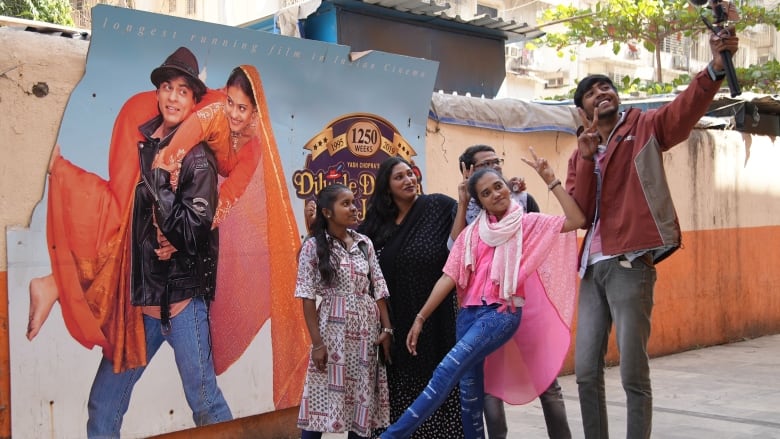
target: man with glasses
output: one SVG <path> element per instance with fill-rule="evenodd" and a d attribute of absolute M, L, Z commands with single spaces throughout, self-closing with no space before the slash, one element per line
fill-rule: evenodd
<path fill-rule="evenodd" d="M 548 388 L 539 396 L 547 427 L 549 439 L 571 439 L 571 434 L 568 424 L 565 406 L 560 385 L 556 378 Z M 498 157 L 493 147 L 486 145 L 474 145 L 467 148 L 459 158 L 460 169 L 465 181 L 477 170 L 490 167 L 501 173 L 504 159 Z M 508 430 L 503 401 L 496 397 L 486 393 L 484 403 L 484 414 L 489 439 L 506 439 Z M 540 212 L 538 205 L 532 196 L 525 191 L 526 186 L 523 178 L 513 177 L 508 181 L 511 192 L 511 198 L 523 207 L 525 212 Z M 454 222 L 452 236 L 457 236 L 465 227 L 476 219 L 481 209 L 474 199 L 470 199 L 466 207 L 460 201 Z"/>
<path fill-rule="evenodd" d="M 467 148 L 459 158 L 459 165 L 465 180 L 477 170 L 490 167 L 502 174 L 502 167 L 504 159 L 498 157 L 493 147 L 486 145 L 474 145 Z M 538 204 L 532 196 L 526 192 L 526 185 L 524 179 L 520 177 L 512 177 L 508 181 L 511 192 L 512 199 L 522 206 L 526 212 L 540 212 Z M 478 214 L 480 209 L 472 198 L 469 202 L 464 217 L 460 219 L 463 228 L 474 220 Z M 456 222 L 460 220 L 457 216 Z"/>

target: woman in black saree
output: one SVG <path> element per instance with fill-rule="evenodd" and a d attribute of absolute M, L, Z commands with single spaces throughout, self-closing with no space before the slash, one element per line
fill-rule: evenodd
<path fill-rule="evenodd" d="M 447 246 L 457 208 L 457 201 L 443 194 L 419 195 L 417 178 L 409 162 L 393 156 L 381 163 L 377 173 L 375 190 L 369 201 L 367 213 L 358 231 L 368 236 L 372 241 L 379 257 L 379 262 L 390 293 L 389 304 L 395 331 L 392 350 L 392 364 L 387 365 L 390 400 L 390 421 L 394 422 L 424 389 L 437 365 L 455 343 L 455 327 L 457 304 L 454 291 L 425 322 L 425 331 L 433 336 L 421 338 L 417 356 L 411 356 L 405 346 L 406 336 L 433 286 L 440 277 L 449 252 Z M 430 439 L 435 438 L 450 439 L 463 438 L 458 390 L 457 386 L 449 396 L 445 404 L 417 430 L 413 438 Z"/>

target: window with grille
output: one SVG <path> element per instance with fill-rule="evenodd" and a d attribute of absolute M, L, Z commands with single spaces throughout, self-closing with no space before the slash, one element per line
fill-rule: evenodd
<path fill-rule="evenodd" d="M 169 12 L 172 13 L 176 12 L 176 0 L 169 0 Z"/>
<path fill-rule="evenodd" d="M 682 33 L 678 33 L 665 38 L 663 39 L 661 51 L 672 54 L 683 54 L 683 48 L 686 44 L 687 38 L 682 35 Z"/>
<path fill-rule="evenodd" d="M 709 34 L 706 34 L 706 39 L 704 35 L 699 35 L 695 40 L 691 40 L 690 49 L 690 60 L 702 60 L 702 57 L 710 56 L 709 43 Z"/>
<path fill-rule="evenodd" d="M 754 37 L 756 41 L 756 47 L 771 47 L 772 45 L 771 38 L 772 34 L 771 29 L 768 25 L 764 24 L 758 24 L 753 27 Z"/>
<path fill-rule="evenodd" d="M 554 77 L 556 78 L 551 78 L 547 79 L 547 83 L 545 84 L 545 88 L 557 88 L 565 86 L 564 82 L 564 78 L 562 77 Z"/>
<path fill-rule="evenodd" d="M 193 15 L 197 13 L 196 2 L 196 0 L 187 0 L 187 14 L 189 15 Z"/>

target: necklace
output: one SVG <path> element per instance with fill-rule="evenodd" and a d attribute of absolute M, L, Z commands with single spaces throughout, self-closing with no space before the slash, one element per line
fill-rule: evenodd
<path fill-rule="evenodd" d="M 238 147 L 238 141 L 241 133 L 237 132 L 231 131 L 230 136 L 232 144 L 232 148 L 235 152 L 236 151 Z"/>

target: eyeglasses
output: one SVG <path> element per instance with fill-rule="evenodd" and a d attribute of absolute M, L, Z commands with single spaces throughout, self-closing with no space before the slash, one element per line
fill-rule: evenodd
<path fill-rule="evenodd" d="M 505 160 L 501 158 L 497 158 L 499 159 L 487 160 L 482 162 L 474 165 L 474 168 L 477 169 L 489 167 L 495 168 L 496 167 L 502 166 Z"/>

